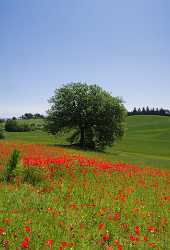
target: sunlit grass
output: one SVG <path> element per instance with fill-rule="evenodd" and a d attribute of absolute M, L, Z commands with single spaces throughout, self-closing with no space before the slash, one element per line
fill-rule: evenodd
<path fill-rule="evenodd" d="M 170 144 L 170 117 L 156 116 L 133 116 L 127 118 L 126 131 L 124 138 L 120 141 L 115 144 L 112 148 L 108 148 L 105 153 L 100 153 L 85 151 L 85 154 L 88 155 L 101 157 L 113 161 L 118 160 L 122 160 L 126 162 L 135 163 L 141 163 L 146 166 L 147 165 L 164 168 L 163 167 L 169 168 L 170 164 L 170 156 L 169 152 Z M 69 144 L 66 139 L 68 135 L 67 133 L 56 137 L 48 134 L 40 130 L 29 132 L 10 132 L 6 133 L 6 140 L 14 141 L 18 141 L 26 143 L 31 143 L 53 145 L 64 145 Z M 77 152 L 82 152 L 77 149 Z"/>
<path fill-rule="evenodd" d="M 74 154 L 60 148 L 36 145 L 9 143 L 1 145 L 1 158 L 0 156 L 1 170 L 5 165 L 14 147 L 21 151 L 21 162 L 23 168 L 40 168 L 44 173 L 41 180 L 37 185 L 33 185 L 28 182 L 23 182 L 16 180 L 8 184 L 1 182 L 0 195 L 0 216 L 1 214 L 0 227 L 1 247 L 6 246 L 6 249 L 22 249 L 26 248 L 33 249 L 87 249 L 91 250 L 102 249 L 150 249 L 154 248 L 159 249 L 168 249 L 170 244 L 169 237 L 170 228 L 169 185 L 170 172 L 166 170 L 122 164 L 114 164 L 96 158 L 89 158 Z"/>

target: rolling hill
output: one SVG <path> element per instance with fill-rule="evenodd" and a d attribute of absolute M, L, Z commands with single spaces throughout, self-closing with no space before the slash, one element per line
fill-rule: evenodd
<path fill-rule="evenodd" d="M 145 165 L 149 165 L 159 167 L 166 167 L 170 168 L 170 117 L 164 116 L 144 116 L 131 116 L 127 117 L 126 126 L 126 130 L 124 138 L 115 144 L 112 148 L 108 148 L 105 153 L 99 153 L 87 151 L 83 152 L 88 155 L 96 156 L 104 158 L 109 160 L 116 161 L 120 160 L 123 161 Z M 59 136 L 56 138 L 42 131 L 34 131 L 30 132 L 25 132 L 13 133 L 11 132 L 6 134 L 6 140 L 17 140 L 31 143 L 46 144 L 52 145 L 57 144 L 66 144 L 66 135 Z M 70 150 L 74 150 L 68 148 Z"/>

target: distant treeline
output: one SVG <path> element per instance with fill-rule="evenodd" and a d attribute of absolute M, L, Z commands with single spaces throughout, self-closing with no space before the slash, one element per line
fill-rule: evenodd
<path fill-rule="evenodd" d="M 141 108 L 136 108 L 136 106 L 133 110 L 133 111 L 128 112 L 129 117 L 130 116 L 135 115 L 157 115 L 166 116 L 170 116 L 170 110 L 164 109 L 162 108 L 158 109 L 160 108 L 153 109 L 155 108 L 150 109 L 147 105 L 146 109 L 145 107 Z"/>
<path fill-rule="evenodd" d="M 44 116 L 38 113 L 34 114 L 28 113 L 26 113 L 19 118 L 13 117 L 10 119 L 0 119 L 0 139 L 2 139 L 2 132 L 6 131 L 9 132 L 25 132 L 38 130 L 42 130 L 44 127 L 44 121 L 43 123 Z"/>
<path fill-rule="evenodd" d="M 39 118 L 43 119 L 44 117 L 44 116 L 38 113 L 34 114 L 30 113 L 26 113 L 19 118 L 21 119 L 41 119 Z"/>
<path fill-rule="evenodd" d="M 27 113 L 23 114 L 23 115 L 19 117 L 15 117 L 15 116 L 10 119 L 14 120 L 22 120 L 37 119 L 43 119 L 46 117 L 44 115 L 37 113 L 34 114 L 30 113 Z M 3 123 L 7 120 L 9 119 L 0 118 L 0 123 Z"/>

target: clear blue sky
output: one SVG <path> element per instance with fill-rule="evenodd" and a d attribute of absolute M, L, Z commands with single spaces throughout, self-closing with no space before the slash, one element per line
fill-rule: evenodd
<path fill-rule="evenodd" d="M 0 117 L 18 115 L 28 112 L 37 112 L 44 113 L 49 107 L 47 100 L 54 92 L 55 88 L 59 87 L 64 83 L 80 80 L 98 84 L 116 96 L 122 96 L 129 111 L 135 106 L 165 107 L 170 109 L 170 0 L 27 0 L 0 0 Z"/>

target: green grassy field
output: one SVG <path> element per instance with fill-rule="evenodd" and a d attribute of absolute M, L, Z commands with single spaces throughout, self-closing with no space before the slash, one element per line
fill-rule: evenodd
<path fill-rule="evenodd" d="M 105 153 L 99 153 L 86 151 L 85 154 L 89 156 L 94 156 L 96 155 L 103 158 L 114 161 L 120 160 L 132 163 L 139 163 L 145 165 L 149 165 L 159 167 L 170 167 L 170 117 L 156 116 L 132 116 L 127 118 L 126 127 L 126 132 L 124 138 L 111 148 L 108 148 Z M 66 135 L 55 137 L 48 134 L 42 131 L 34 131 L 30 132 L 14 132 L 6 133 L 6 140 L 25 141 L 23 142 L 42 144 L 54 145 L 55 144 L 61 145 L 68 144 L 66 140 Z"/>
<path fill-rule="evenodd" d="M 45 120 L 41 119 L 37 118 L 39 119 L 30 119 L 26 120 L 26 119 L 17 120 L 18 122 L 22 124 L 22 123 L 26 123 L 30 125 L 33 123 L 36 125 L 40 124 L 40 125 L 44 123 L 44 121 Z"/>
<path fill-rule="evenodd" d="M 36 125 L 42 125 L 44 122 L 44 120 L 39 118 L 37 119 L 17 119 L 17 122 L 20 124 L 24 124 L 22 123 L 30 125 L 33 123 Z M 4 126 L 5 124 L 6 123 L 1 123 L 1 126 Z"/>
<path fill-rule="evenodd" d="M 30 132 L 6 133 L 6 141 L 1 141 L 0 164 L 0 249 L 19 250 L 23 249 L 40 250 L 56 249 L 85 250 L 147 250 L 151 249 L 164 250 L 169 250 L 170 242 L 169 235 L 170 229 L 169 204 L 170 198 L 169 194 L 170 172 L 163 167 L 170 168 L 170 158 L 168 150 L 170 143 L 170 118 L 154 116 L 127 117 L 126 132 L 125 137 L 113 147 L 102 153 L 74 149 L 66 143 L 66 134 L 55 138 L 40 130 Z M 102 161 L 100 158 L 113 161 L 123 161 L 127 163 L 136 163 L 145 165 L 144 169 L 133 165 L 115 164 L 113 169 L 109 168 L 111 163 Z M 13 163 L 12 153 L 14 149 L 18 149 L 22 157 Z M 163 168 L 161 170 L 146 167 L 147 165 Z M 34 144 L 46 144 L 46 146 Z M 87 156 L 93 157 L 90 160 Z M 54 146 L 58 144 L 60 147 Z"/>

